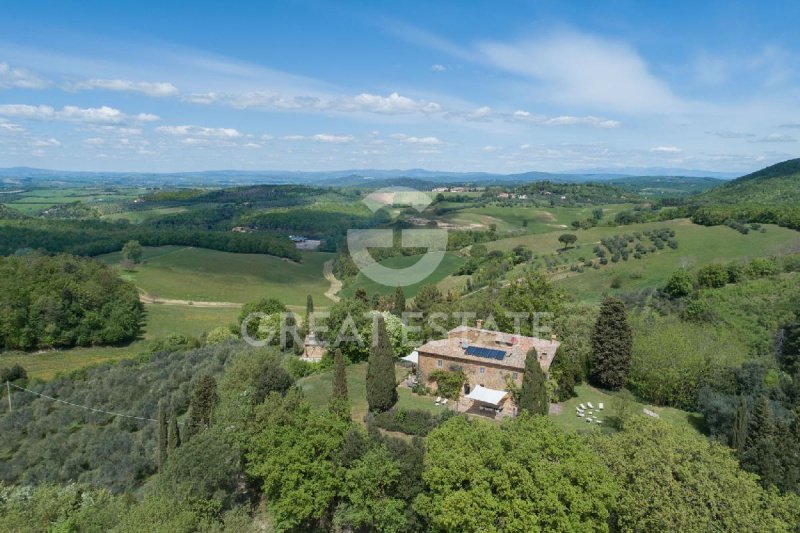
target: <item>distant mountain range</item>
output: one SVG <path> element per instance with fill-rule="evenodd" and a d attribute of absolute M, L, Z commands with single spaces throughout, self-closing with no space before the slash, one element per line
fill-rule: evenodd
<path fill-rule="evenodd" d="M 699 177 L 717 179 L 729 179 L 736 177 L 736 173 L 708 172 L 689 169 L 651 168 L 590 169 L 586 171 L 553 173 L 532 171 L 523 173 L 503 174 L 498 173 L 437 171 L 422 169 L 357 169 L 334 171 L 269 171 L 217 170 L 194 172 L 160 173 L 64 171 L 21 167 L 0 169 L 0 181 L 8 185 L 25 181 L 72 182 L 97 182 L 102 179 L 105 183 L 150 186 L 230 185 L 241 184 L 301 184 L 353 186 L 390 180 L 411 179 L 440 184 L 451 183 L 515 183 L 545 180 L 574 183 L 611 181 L 632 177 Z"/>

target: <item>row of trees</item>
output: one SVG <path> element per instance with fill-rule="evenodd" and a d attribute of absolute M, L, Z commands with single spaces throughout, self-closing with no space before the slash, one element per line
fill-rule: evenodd
<path fill-rule="evenodd" d="M 93 256 L 118 251 L 129 241 L 135 240 L 145 246 L 179 245 L 200 247 L 238 253 L 263 253 L 300 260 L 300 255 L 294 244 L 287 237 L 264 232 L 242 233 L 227 231 L 212 231 L 194 228 L 158 228 L 129 224 L 125 221 L 112 222 L 88 220 L 57 220 L 26 219 L 22 220 L 4 221 L 2 226 L 3 238 L 0 242 L 0 255 L 9 255 L 23 249 L 41 249 L 51 253 L 65 252 L 77 255 Z"/>

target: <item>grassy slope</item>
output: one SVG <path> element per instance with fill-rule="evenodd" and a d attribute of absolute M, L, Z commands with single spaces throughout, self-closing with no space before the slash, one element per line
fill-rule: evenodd
<path fill-rule="evenodd" d="M 420 288 L 425 285 L 438 283 L 459 268 L 463 262 L 462 258 L 455 254 L 447 252 L 436 270 L 422 282 L 402 288 L 407 299 L 416 295 Z M 380 284 L 360 274 L 342 292 L 342 296 L 351 296 L 358 287 L 363 287 L 370 297 L 374 294 L 387 294 L 395 292 L 395 287 Z M 420 256 L 399 256 L 390 258 L 381 262 L 384 267 L 400 269 L 407 267 L 416 263 Z"/>
<path fill-rule="evenodd" d="M 800 201 L 800 159 L 794 159 L 780 163 L 731 181 L 722 186 L 695 197 L 698 203 L 707 204 L 721 203 L 726 204 L 745 203 L 749 202 L 766 205 L 784 204 L 789 205 L 797 205 Z"/>
<path fill-rule="evenodd" d="M 487 227 L 492 223 L 496 224 L 498 232 L 513 231 L 535 234 L 566 230 L 572 221 L 590 218 L 596 206 L 579 208 L 559 207 L 550 207 L 546 208 L 517 206 L 513 207 L 493 206 L 479 208 L 470 208 L 444 215 L 443 221 L 458 225 L 481 224 Z M 631 208 L 631 204 L 611 204 L 602 206 L 605 218 L 611 218 L 620 211 Z M 522 226 L 527 221 L 527 227 Z"/>
<path fill-rule="evenodd" d="M 605 421 L 610 412 L 613 394 L 599 390 L 587 385 L 581 385 L 576 388 L 578 396 L 561 404 L 561 413 L 551 415 L 552 419 L 562 428 L 568 431 L 596 431 L 601 429 L 601 425 L 585 423 L 585 419 L 576 417 L 575 406 L 581 403 L 590 402 L 596 405 L 600 402 L 605 402 L 605 409 L 598 417 Z M 354 421 L 362 422 L 368 410 L 365 385 L 367 363 L 347 366 L 348 392 L 351 403 L 351 414 Z M 332 377 L 332 371 L 300 379 L 299 384 L 309 402 L 318 407 L 325 407 L 330 397 Z M 644 406 L 657 413 L 661 418 L 674 425 L 695 428 L 700 421 L 699 416 L 676 409 L 650 406 L 635 402 L 635 411 L 641 413 Z M 434 405 L 434 397 L 418 396 L 405 387 L 398 387 L 398 408 L 409 409 L 418 409 L 439 413 L 444 407 Z M 409 370 L 398 366 L 396 372 L 398 377 L 405 375 Z"/>
<path fill-rule="evenodd" d="M 562 274 L 555 276 L 558 283 L 581 300 L 598 301 L 604 292 L 628 291 L 661 285 L 675 269 L 682 267 L 692 267 L 718 261 L 774 255 L 779 255 L 800 245 L 800 232 L 767 224 L 767 233 L 751 232 L 747 236 L 725 226 L 706 227 L 692 224 L 687 220 L 670 221 L 617 227 L 600 227 L 572 232 L 578 236 L 577 248 L 571 248 L 565 253 L 574 264 L 580 257 L 593 258 L 592 248 L 601 238 L 665 227 L 675 228 L 678 250 L 666 248 L 637 260 L 631 256 L 628 262 L 611 263 L 596 270 L 589 268 L 581 274 Z M 488 249 L 508 250 L 519 244 L 525 244 L 537 254 L 553 253 L 562 246 L 557 240 L 560 231 L 547 234 L 504 239 L 487 244 Z M 623 285 L 617 290 L 610 289 L 611 280 L 619 276 Z"/>
<path fill-rule="evenodd" d="M 100 207 L 107 204 L 130 199 L 139 195 L 145 189 L 122 189 L 112 193 L 106 193 L 103 189 L 85 188 L 44 188 L 40 189 L 34 189 L 24 194 L 15 201 L 7 204 L 8 206 L 30 215 L 54 205 L 81 201 L 91 206 Z"/>
<path fill-rule="evenodd" d="M 293 263 L 272 256 L 257 254 L 239 254 L 189 247 L 168 246 L 145 249 L 145 262 L 130 273 L 122 272 L 123 277 L 130 279 L 138 286 L 149 293 L 155 293 L 164 298 L 201 301 L 222 301 L 243 303 L 265 297 L 275 297 L 289 305 L 305 305 L 306 295 L 310 293 L 318 306 L 326 306 L 328 301 L 323 295 L 329 285 L 322 276 L 323 263 L 332 258 L 332 254 L 304 251 L 302 264 Z M 117 252 L 98 257 L 109 264 L 118 264 L 121 255 Z"/>
<path fill-rule="evenodd" d="M 0 366 L 8 366 L 15 363 L 21 364 L 28 372 L 30 376 L 43 379 L 53 378 L 58 372 L 69 371 L 99 363 L 133 357 L 141 353 L 147 340 L 175 333 L 193 336 L 197 336 L 218 326 L 235 322 L 238 316 L 239 310 L 226 308 L 199 308 L 188 306 L 147 305 L 144 332 L 140 339 L 126 346 L 118 347 L 94 347 L 52 351 L 28 354 L 16 352 L 0 354 Z"/>
<path fill-rule="evenodd" d="M 362 423 L 368 409 L 366 398 L 366 379 L 367 363 L 360 363 L 347 366 L 348 392 L 351 404 L 352 419 Z M 328 372 L 313 375 L 300 380 L 299 384 L 309 402 L 313 405 L 320 407 L 326 406 L 331 394 L 333 372 Z M 440 412 L 443 408 L 434 404 L 434 398 L 416 396 L 407 388 L 398 386 L 398 407 L 408 409 L 420 409 L 435 412 Z M 396 374 L 399 378 L 408 374 L 408 369 L 397 366 Z"/>

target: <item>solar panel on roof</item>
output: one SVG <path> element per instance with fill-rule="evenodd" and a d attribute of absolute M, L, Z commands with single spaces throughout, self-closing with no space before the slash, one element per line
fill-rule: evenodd
<path fill-rule="evenodd" d="M 470 355 L 494 359 L 501 360 L 505 357 L 506 352 L 501 350 L 497 350 L 493 349 L 475 346 L 470 346 L 466 348 L 465 353 L 466 355 Z"/>

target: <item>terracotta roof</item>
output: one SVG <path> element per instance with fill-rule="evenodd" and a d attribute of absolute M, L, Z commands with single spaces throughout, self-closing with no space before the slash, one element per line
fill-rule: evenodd
<path fill-rule="evenodd" d="M 492 364 L 520 370 L 524 369 L 526 356 L 530 349 L 535 347 L 543 370 L 548 370 L 560 343 L 555 340 L 550 340 L 464 326 L 460 326 L 450 331 L 447 339 L 430 341 L 416 349 L 422 355 L 438 355 L 471 363 L 480 364 Z M 465 353 L 465 339 L 468 346 L 472 346 L 505 351 L 505 356 L 501 359 L 493 359 Z"/>

